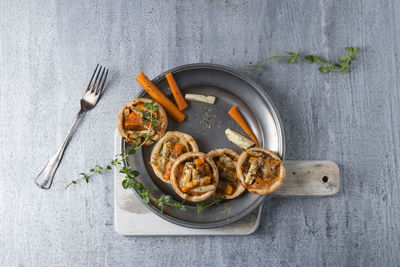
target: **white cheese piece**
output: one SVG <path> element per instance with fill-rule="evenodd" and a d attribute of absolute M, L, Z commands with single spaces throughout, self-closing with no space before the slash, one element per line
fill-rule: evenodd
<path fill-rule="evenodd" d="M 255 146 L 255 143 L 251 140 L 236 132 L 228 128 L 225 131 L 225 133 L 228 139 L 233 143 L 245 150 Z"/>
<path fill-rule="evenodd" d="M 190 190 L 190 193 L 199 193 L 213 191 L 216 189 L 216 185 L 215 184 L 213 185 L 209 185 L 201 186 L 194 188 Z"/>
<path fill-rule="evenodd" d="M 214 104 L 217 97 L 208 95 L 192 94 L 185 94 L 185 100 L 192 101 L 201 102 L 209 104 Z"/>

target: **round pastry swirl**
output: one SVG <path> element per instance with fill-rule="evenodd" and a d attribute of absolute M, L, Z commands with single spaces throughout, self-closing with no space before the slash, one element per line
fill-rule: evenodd
<path fill-rule="evenodd" d="M 283 184 L 285 176 L 285 169 L 280 158 L 274 153 L 266 149 L 260 148 L 252 148 L 242 152 L 242 153 L 239 157 L 236 168 L 237 176 L 242 184 L 249 192 L 261 195 L 269 194 L 275 191 Z"/>
<path fill-rule="evenodd" d="M 170 181 L 170 177 L 172 166 L 176 159 L 181 155 L 188 152 L 199 152 L 198 147 L 193 137 L 185 133 L 177 131 L 168 131 L 155 145 L 152 151 L 150 161 L 152 167 L 157 177 L 167 183 L 171 183 Z"/>
<path fill-rule="evenodd" d="M 219 178 L 217 166 L 215 164 L 207 155 L 201 152 L 188 152 L 177 158 L 174 163 L 171 170 L 171 182 L 176 193 L 181 197 L 190 201 L 197 202 L 202 201 L 214 195 L 216 190 Z"/>
<path fill-rule="evenodd" d="M 150 145 L 159 140 L 165 133 L 168 123 L 166 114 L 163 108 L 156 102 L 150 99 L 142 98 L 136 98 L 123 105 L 119 112 L 117 119 L 117 127 L 120 134 L 127 142 L 136 145 L 141 144 L 145 139 L 146 134 L 149 140 L 144 143 L 145 146 Z M 153 106 L 156 107 L 151 116 L 157 121 L 151 125 L 148 119 L 150 115 L 146 112 L 149 108 L 147 103 L 154 103 Z"/>
<path fill-rule="evenodd" d="M 216 197 L 222 197 L 226 199 L 232 199 L 237 197 L 243 193 L 245 189 L 241 184 L 237 176 L 236 171 L 236 166 L 239 155 L 238 153 L 229 149 L 224 148 L 220 149 L 216 149 L 211 151 L 206 155 L 209 157 L 216 163 L 218 169 L 219 175 L 219 182 L 216 191 Z"/>

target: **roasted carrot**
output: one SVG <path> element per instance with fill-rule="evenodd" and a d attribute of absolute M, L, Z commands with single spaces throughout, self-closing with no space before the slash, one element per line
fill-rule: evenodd
<path fill-rule="evenodd" d="M 143 120 L 141 116 L 135 112 L 131 112 L 128 117 L 125 121 L 124 123 L 124 127 L 127 129 L 136 129 L 141 127 L 143 123 Z"/>
<path fill-rule="evenodd" d="M 175 104 L 163 94 L 161 90 L 157 88 L 155 84 L 153 84 L 143 72 L 140 72 L 136 79 L 143 88 L 150 96 L 151 97 L 163 107 L 169 116 L 171 116 L 174 120 L 178 122 L 182 122 L 185 118 L 185 114 L 181 112 Z"/>
<path fill-rule="evenodd" d="M 200 182 L 201 185 L 207 185 L 211 183 L 212 181 L 211 177 L 209 176 L 205 176 L 207 177 L 202 178 Z"/>
<path fill-rule="evenodd" d="M 231 195 L 233 192 L 233 186 L 231 185 L 227 185 L 223 190 L 226 195 Z"/>
<path fill-rule="evenodd" d="M 189 183 L 185 185 L 181 188 L 182 192 L 186 193 L 186 192 L 190 191 L 193 187 L 193 184 L 191 183 Z"/>
<path fill-rule="evenodd" d="M 142 102 L 138 103 L 139 104 L 135 105 L 135 109 L 136 108 L 140 110 L 145 110 L 146 108 L 144 105 L 144 103 L 140 103 Z"/>
<path fill-rule="evenodd" d="M 204 161 L 200 158 L 196 158 L 194 161 L 195 164 L 197 169 L 201 168 L 202 164 L 204 164 Z"/>
<path fill-rule="evenodd" d="M 174 146 L 173 149 L 173 157 L 176 158 L 180 156 L 182 154 L 184 146 L 181 144 L 177 142 Z M 171 169 L 175 159 L 171 158 L 170 159 L 166 166 L 166 170 L 164 174 L 164 178 L 167 180 L 169 180 L 170 179 Z"/>
<path fill-rule="evenodd" d="M 174 145 L 173 151 L 176 157 L 180 156 L 182 154 L 184 146 L 178 142 Z"/>
<path fill-rule="evenodd" d="M 166 170 L 164 174 L 164 178 L 167 180 L 169 180 L 170 179 L 171 171 L 172 166 L 174 162 L 173 161 L 169 161 L 166 166 Z"/>
<path fill-rule="evenodd" d="M 203 174 L 207 174 L 211 173 L 209 165 L 201 158 L 196 158 L 194 161 L 195 164 L 197 169 Z"/>
<path fill-rule="evenodd" d="M 165 75 L 171 90 L 174 97 L 176 103 L 178 107 L 181 111 L 187 108 L 188 106 L 187 102 L 186 101 L 178 87 L 176 82 L 172 74 L 173 73 L 168 73 Z"/>
<path fill-rule="evenodd" d="M 264 186 L 267 184 L 266 182 L 259 177 L 256 177 L 255 180 L 260 184 Z"/>
<path fill-rule="evenodd" d="M 228 112 L 229 114 L 241 127 L 249 136 L 256 144 L 258 147 L 259 145 L 258 141 L 256 137 L 249 126 L 248 125 L 243 117 L 240 113 L 236 106 L 233 106 Z"/>
<path fill-rule="evenodd" d="M 208 176 L 200 179 L 193 180 L 190 182 L 186 184 L 181 188 L 182 192 L 186 193 L 187 192 L 196 187 L 200 185 L 201 186 L 211 184 L 212 180 L 211 177 Z"/>
<path fill-rule="evenodd" d="M 199 185 L 200 185 L 200 180 L 196 179 L 198 180 L 192 180 L 191 182 L 187 183 L 181 188 L 183 190 L 181 191 L 185 193 L 187 192 L 194 188 L 195 187 Z"/>

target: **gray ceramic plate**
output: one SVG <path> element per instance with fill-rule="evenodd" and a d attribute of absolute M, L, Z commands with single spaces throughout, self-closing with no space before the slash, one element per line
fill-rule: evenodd
<path fill-rule="evenodd" d="M 285 152 L 285 139 L 282 124 L 276 109 L 263 88 L 253 81 L 231 69 L 224 66 L 209 64 L 191 64 L 174 68 L 156 77 L 153 81 L 167 96 L 172 97 L 165 77 L 165 73 L 172 72 L 177 83 L 183 93 L 195 93 L 213 95 L 217 97 L 216 103 L 212 105 L 195 102 L 189 102 L 189 108 L 183 112 L 188 116 L 183 123 L 177 124 L 172 120 L 168 120 L 168 130 L 175 130 L 184 132 L 193 136 L 198 144 L 201 151 L 206 153 L 212 149 L 226 147 L 241 152 L 240 148 L 229 142 L 225 136 L 224 129 L 229 128 L 239 132 L 243 132 L 227 113 L 233 105 L 237 106 L 260 141 L 260 145 L 277 153 L 283 160 Z M 246 192 L 236 199 L 225 201 L 218 205 L 203 209 L 200 213 L 194 210 L 181 211 L 175 208 L 166 207 L 162 213 L 155 202 L 146 206 L 157 215 L 177 225 L 194 228 L 209 228 L 220 227 L 234 222 L 244 217 L 260 206 L 268 196 L 260 196 Z M 148 188 L 154 188 L 158 190 L 153 195 L 158 196 L 164 193 L 172 196 L 177 201 L 183 201 L 173 190 L 171 185 L 163 182 L 155 176 L 150 164 L 148 163 L 153 146 L 145 147 L 134 155 L 129 157 L 125 164 L 130 165 L 137 169 L 141 173 L 137 180 L 141 182 Z M 122 149 L 129 149 L 130 145 L 122 141 Z M 144 91 L 139 97 L 150 97 Z M 185 201 L 185 205 L 194 205 L 196 204 Z M 136 195 L 140 197 L 135 190 Z"/>

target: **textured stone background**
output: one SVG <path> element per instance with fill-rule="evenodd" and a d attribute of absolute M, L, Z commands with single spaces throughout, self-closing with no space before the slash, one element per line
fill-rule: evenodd
<path fill-rule="evenodd" d="M 0 5 L 0 182 L 0 266 L 96 266 L 105 265 L 124 266 L 205 265 L 231 266 L 236 265 L 330 266 L 357 265 L 393 266 L 400 264 L 400 199 L 399 188 L 400 154 L 399 55 L 400 1 L 260 1 L 59 1 L 13 1 L 1 0 Z M 170 68 L 186 63 L 205 62 L 223 64 L 244 72 L 243 66 L 251 61 L 256 62 L 270 55 L 295 50 L 305 53 L 317 53 L 331 59 L 339 57 L 346 45 L 359 45 L 361 50 L 350 74 L 344 76 L 335 74 L 321 75 L 315 67 L 307 64 L 290 65 L 284 62 L 268 65 L 262 73 L 252 72 L 247 74 L 263 85 L 279 109 L 286 130 L 288 159 L 330 159 L 339 163 L 342 177 L 342 190 L 338 196 L 326 198 L 298 199 L 273 199 L 265 204 L 260 228 L 254 235 L 243 237 L 120 237 L 113 230 L 113 190 L 111 173 L 96 178 L 89 184 L 80 184 L 65 191 L 64 186 L 80 172 L 91 168 L 94 163 L 106 163 L 112 156 L 116 114 L 122 104 L 135 96 L 140 89 L 134 78 L 142 70 L 152 77 Z M 34 178 L 61 142 L 79 107 L 79 98 L 97 61 L 106 65 L 112 70 L 108 89 L 96 108 L 85 116 L 66 152 L 51 191 L 39 190 L 33 183 Z"/>

